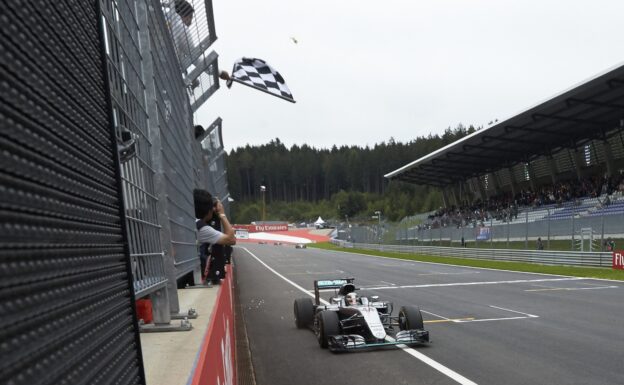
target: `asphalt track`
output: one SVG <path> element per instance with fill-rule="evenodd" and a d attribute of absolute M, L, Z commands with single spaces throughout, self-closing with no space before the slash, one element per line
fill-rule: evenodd
<path fill-rule="evenodd" d="M 624 384 L 624 287 L 620 282 L 490 270 L 398 260 L 314 249 L 296 249 L 291 245 L 278 246 L 245 244 L 236 248 L 234 261 L 245 323 L 258 385 L 301 384 L 458 384 L 619 384 Z M 394 316 L 401 305 L 410 304 L 421 307 L 433 343 L 406 350 L 396 348 L 341 354 L 333 354 L 319 347 L 312 332 L 295 328 L 293 317 L 293 300 L 307 295 L 296 286 L 311 290 L 313 279 L 355 277 L 360 295 L 377 295 L 394 303 Z"/>

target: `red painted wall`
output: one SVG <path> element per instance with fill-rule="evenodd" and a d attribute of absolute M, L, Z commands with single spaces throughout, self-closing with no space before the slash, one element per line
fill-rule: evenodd
<path fill-rule="evenodd" d="M 204 338 L 190 385 L 236 385 L 235 344 L 234 308 L 232 290 L 232 265 L 227 265 L 226 279 L 222 280 L 216 302 L 207 331 Z"/>

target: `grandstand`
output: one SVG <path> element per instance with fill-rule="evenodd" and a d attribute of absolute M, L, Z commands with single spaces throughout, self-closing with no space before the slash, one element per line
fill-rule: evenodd
<path fill-rule="evenodd" d="M 516 235 L 524 234 L 524 239 L 555 235 L 574 239 L 581 229 L 593 228 L 603 238 L 607 236 L 622 237 L 624 230 L 624 135 L 624 65 L 619 65 L 514 116 L 482 129 L 385 175 L 386 178 L 439 187 L 443 192 L 444 208 L 431 215 L 412 231 L 440 228 L 461 228 L 464 237 L 464 228 L 489 227 L 505 227 L 508 241 L 514 228 L 522 226 L 522 231 L 515 231 Z M 448 232 L 448 240 L 456 239 L 458 231 Z"/>

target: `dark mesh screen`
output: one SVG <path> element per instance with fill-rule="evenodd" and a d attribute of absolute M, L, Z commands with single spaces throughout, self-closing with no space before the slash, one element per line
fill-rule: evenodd
<path fill-rule="evenodd" d="M 133 298 L 127 250 L 120 207 L 120 187 L 108 110 L 99 31 L 99 10 L 95 1 L 3 1 L 0 10 L 0 350 L 0 384 L 144 384 L 144 378 L 138 333 L 133 307 Z"/>

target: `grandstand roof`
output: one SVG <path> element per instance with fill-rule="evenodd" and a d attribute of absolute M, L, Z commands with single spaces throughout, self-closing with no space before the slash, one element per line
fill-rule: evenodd
<path fill-rule="evenodd" d="M 595 139 L 606 140 L 624 129 L 624 63 L 598 75 L 512 117 L 480 130 L 385 175 L 386 178 L 396 179 L 412 183 L 431 185 L 441 187 L 487 173 L 514 166 L 519 163 L 527 163 L 544 155 L 553 155 L 565 149 L 575 149 Z"/>

